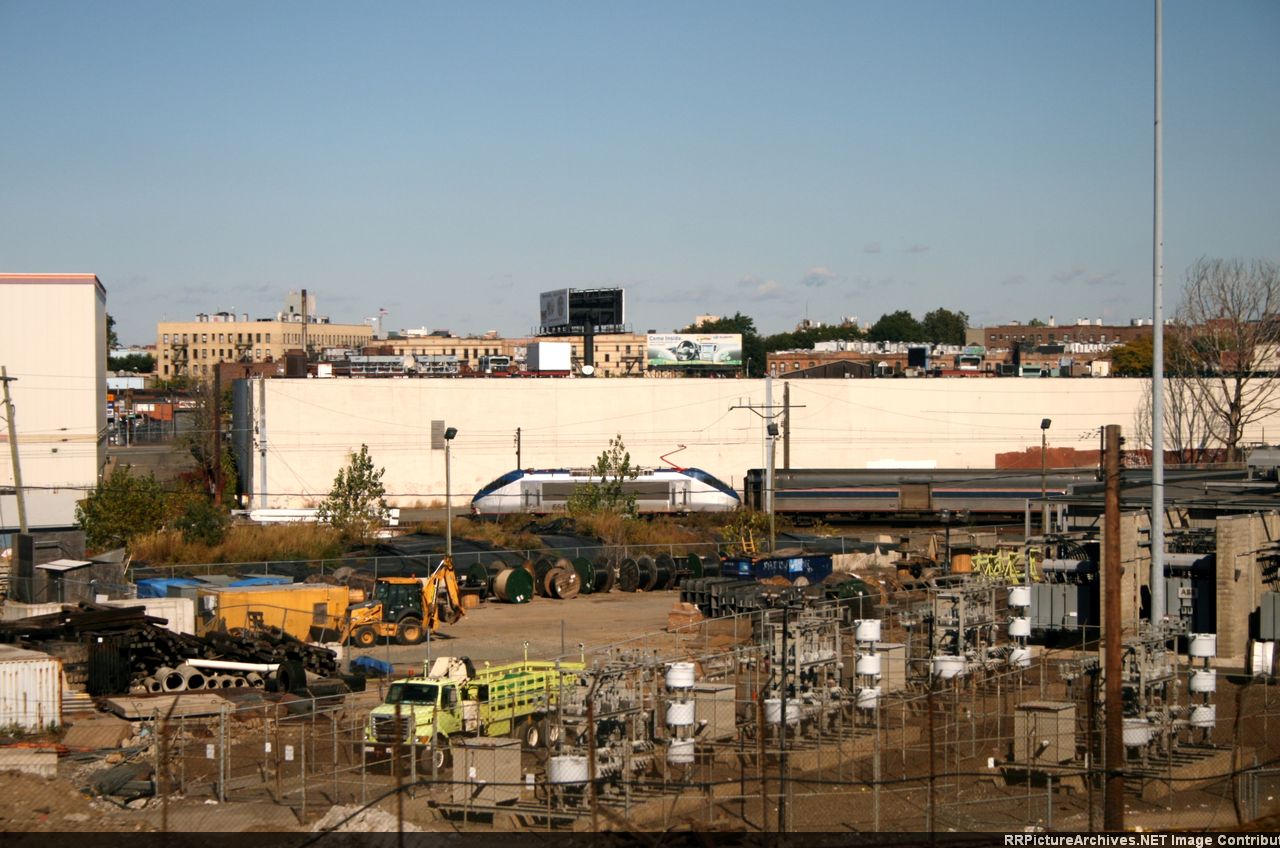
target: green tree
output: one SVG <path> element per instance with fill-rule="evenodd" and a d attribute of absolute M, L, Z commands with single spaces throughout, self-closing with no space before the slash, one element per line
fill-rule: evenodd
<path fill-rule="evenodd" d="M 1026 327 L 1043 327 L 1047 326 L 1045 322 L 1038 318 L 1033 318 L 1026 322 Z"/>
<path fill-rule="evenodd" d="M 329 495 L 318 508 L 317 519 L 336 528 L 346 541 L 367 541 L 384 522 L 387 508 L 382 480 L 386 468 L 375 468 L 366 444 L 362 444 L 358 453 L 350 453 L 348 465 L 339 470 Z"/>
<path fill-rule="evenodd" d="M 634 518 L 637 512 L 636 495 L 626 490 L 626 483 L 639 477 L 639 469 L 631 464 L 631 459 L 620 434 L 610 440 L 608 448 L 600 454 L 590 471 L 592 477 L 599 479 L 576 486 L 566 503 L 566 510 L 573 515 L 582 515 L 600 513 L 612 513 Z"/>
<path fill-rule="evenodd" d="M 737 333 L 742 336 L 744 368 L 747 372 L 746 376 L 763 374 L 765 370 L 765 358 L 766 352 L 762 337 L 757 330 L 753 319 L 738 312 L 732 317 L 721 318 L 714 321 L 688 326 L 677 332 L 686 333 Z"/>
<path fill-rule="evenodd" d="M 140 373 L 150 373 L 154 371 L 155 359 L 149 354 L 130 354 L 125 356 L 109 356 L 108 361 L 108 370 L 119 372 Z"/>
<path fill-rule="evenodd" d="M 166 517 L 166 494 L 152 475 L 134 476 L 128 467 L 117 466 L 111 473 L 99 482 L 93 493 L 77 504 L 75 512 L 77 523 L 85 530 L 87 546 L 95 551 L 125 545 L 136 536 L 157 531 L 163 527 Z"/>
<path fill-rule="evenodd" d="M 884 314 L 871 328 L 867 335 L 868 339 L 872 341 L 901 342 L 921 342 L 930 341 L 926 337 L 922 325 L 907 310 L 901 310 Z"/>
<path fill-rule="evenodd" d="M 938 308 L 926 314 L 922 320 L 921 325 L 926 341 L 942 344 L 955 345 L 963 345 L 965 341 L 965 334 L 970 319 L 965 312 L 953 312 L 944 308 Z"/>
<path fill-rule="evenodd" d="M 182 532 L 184 542 L 189 543 L 199 542 L 209 546 L 216 546 L 224 540 L 230 524 L 230 517 L 226 510 L 218 506 L 206 497 L 198 496 L 187 500 L 182 512 L 173 523 L 174 528 Z"/>
<path fill-rule="evenodd" d="M 108 352 L 113 349 L 119 347 L 119 340 L 115 328 L 116 320 L 109 314 L 106 315 L 106 339 Z"/>
<path fill-rule="evenodd" d="M 1112 365 L 1112 371 L 1115 376 L 1128 377 L 1150 377 L 1153 371 L 1154 355 L 1154 342 L 1152 336 L 1142 336 L 1131 341 L 1111 348 L 1107 355 Z"/>

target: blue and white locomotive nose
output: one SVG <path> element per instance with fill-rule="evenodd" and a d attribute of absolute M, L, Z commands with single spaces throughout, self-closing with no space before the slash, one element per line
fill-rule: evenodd
<path fill-rule="evenodd" d="M 720 479 L 698 468 L 670 468 L 643 471 L 636 477 L 623 483 L 624 491 L 634 496 L 638 513 L 645 514 L 731 511 L 740 505 L 738 493 Z M 578 486 L 602 481 L 586 470 L 554 469 L 525 471 L 517 469 L 502 475 L 477 492 L 471 502 L 473 515 L 486 515 L 521 513 L 543 514 L 564 511 L 569 497 Z"/>

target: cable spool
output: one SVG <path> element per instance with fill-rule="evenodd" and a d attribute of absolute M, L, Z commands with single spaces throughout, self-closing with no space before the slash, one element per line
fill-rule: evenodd
<path fill-rule="evenodd" d="M 543 556 L 536 559 L 532 565 L 532 571 L 534 579 L 534 587 L 536 595 L 547 597 L 546 584 L 546 575 L 554 566 L 556 562 L 549 557 Z"/>
<path fill-rule="evenodd" d="M 705 576 L 704 565 L 701 557 L 696 553 L 689 553 L 685 558 L 686 567 L 691 578 L 701 578 Z"/>
<path fill-rule="evenodd" d="M 493 585 L 494 581 L 498 575 L 509 567 L 507 564 L 499 560 L 492 560 L 484 564 L 487 575 L 486 591 L 488 595 L 493 595 Z"/>
<path fill-rule="evenodd" d="M 647 555 L 639 557 L 636 561 L 639 572 L 639 583 L 638 588 L 642 591 L 653 591 L 657 585 L 658 579 L 658 572 L 653 559 Z"/>
<path fill-rule="evenodd" d="M 468 565 L 464 573 L 464 583 L 467 588 L 479 589 L 482 598 L 488 594 L 489 588 L 489 573 L 487 567 L 478 561 L 476 561 Z"/>
<path fill-rule="evenodd" d="M 498 600 L 509 603 L 527 603 L 533 596 L 533 578 L 525 568 L 507 568 L 498 574 L 493 581 L 493 593 Z"/>
<path fill-rule="evenodd" d="M 654 590 L 667 590 L 675 587 L 678 582 L 678 574 L 675 559 L 669 554 L 664 552 L 657 555 L 655 559 L 655 565 L 657 572 L 657 579 Z"/>
<path fill-rule="evenodd" d="M 571 567 L 556 566 L 546 573 L 545 586 L 547 596 L 555 599 L 566 600 L 574 598 L 579 594 L 581 582 L 577 572 Z"/>
<path fill-rule="evenodd" d="M 573 559 L 573 567 L 579 578 L 579 587 L 581 594 L 592 594 L 595 590 L 595 570 L 594 566 L 590 560 L 584 557 L 578 557 Z"/>
<path fill-rule="evenodd" d="M 635 592 L 640 585 L 640 572 L 636 561 L 630 558 L 623 558 L 618 564 L 616 584 L 618 589 L 625 592 Z"/>
<path fill-rule="evenodd" d="M 614 588 L 616 580 L 616 568 L 607 556 L 598 556 L 593 562 L 595 573 L 595 580 L 594 593 L 608 593 Z"/>

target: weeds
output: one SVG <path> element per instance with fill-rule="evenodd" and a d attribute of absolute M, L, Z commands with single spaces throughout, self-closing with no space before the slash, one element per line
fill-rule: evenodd
<path fill-rule="evenodd" d="M 242 525 L 230 527 L 221 545 L 209 545 L 197 541 L 187 542 L 180 531 L 164 530 L 137 537 L 130 543 L 130 552 L 134 559 L 153 564 L 230 563 L 282 560 L 308 560 L 337 558 L 345 551 L 339 532 L 329 526 L 312 524 L 284 524 L 261 526 Z"/>

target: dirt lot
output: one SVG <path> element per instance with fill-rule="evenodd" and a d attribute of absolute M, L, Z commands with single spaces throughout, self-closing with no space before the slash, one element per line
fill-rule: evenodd
<path fill-rule="evenodd" d="M 417 646 L 382 645 L 367 651 L 349 650 L 348 657 L 365 653 L 396 665 L 417 664 L 430 655 L 468 656 L 475 662 L 506 662 L 522 659 L 526 640 L 529 658 L 554 659 L 563 653 L 568 657 L 577 657 L 579 643 L 594 647 L 616 643 L 665 628 L 669 611 L 679 598 L 678 591 L 647 593 L 612 592 L 604 594 L 582 595 L 567 602 L 538 597 L 525 604 L 485 603 L 469 611 L 463 619 L 454 625 L 443 625 L 430 641 Z"/>

